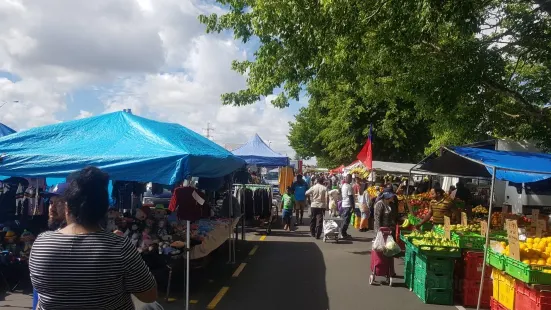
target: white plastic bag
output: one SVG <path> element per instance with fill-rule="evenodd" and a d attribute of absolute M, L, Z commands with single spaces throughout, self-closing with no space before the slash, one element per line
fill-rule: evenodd
<path fill-rule="evenodd" d="M 396 255 L 401 252 L 401 250 L 400 246 L 396 243 L 391 235 L 389 235 L 388 237 L 387 235 L 386 245 L 385 243 L 383 254 L 386 256 L 391 257 Z"/>
<path fill-rule="evenodd" d="M 376 236 L 375 240 L 373 241 L 372 250 L 378 252 L 383 252 L 385 249 L 385 243 L 384 238 L 382 232 L 379 231 Z"/>

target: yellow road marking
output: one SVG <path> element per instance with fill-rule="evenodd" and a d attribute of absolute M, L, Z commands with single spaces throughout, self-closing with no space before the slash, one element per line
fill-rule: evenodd
<path fill-rule="evenodd" d="M 262 235 L 264 236 L 261 236 L 259 240 L 262 241 L 264 241 L 265 240 L 267 236 L 266 235 Z"/>
<path fill-rule="evenodd" d="M 176 298 L 168 298 L 168 302 L 173 302 L 177 300 Z"/>
<path fill-rule="evenodd" d="M 258 245 L 255 245 L 251 251 L 249 252 L 249 256 L 253 256 L 256 252 L 258 248 Z"/>
<path fill-rule="evenodd" d="M 242 272 L 246 265 L 246 263 L 241 263 L 239 267 L 237 268 L 232 276 L 232 277 L 237 278 L 241 272 Z"/>
<path fill-rule="evenodd" d="M 198 300 L 190 300 L 190 304 L 197 304 L 198 302 Z"/>
<path fill-rule="evenodd" d="M 229 287 L 222 287 L 220 291 L 218 293 L 213 299 L 207 306 L 206 309 L 214 309 L 224 296 L 227 292 L 229 289 Z"/>

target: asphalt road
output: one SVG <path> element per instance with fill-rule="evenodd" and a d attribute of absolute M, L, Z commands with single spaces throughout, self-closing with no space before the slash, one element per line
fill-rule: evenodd
<path fill-rule="evenodd" d="M 373 233 L 361 233 L 352 228 L 348 231 L 353 235 L 354 239 L 335 243 L 331 241 L 324 243 L 309 236 L 306 225 L 293 232 L 275 230 L 268 237 L 263 230 L 247 233 L 247 241 L 238 241 L 237 264 L 227 264 L 228 248 L 222 248 L 214 255 L 206 268 L 194 270 L 191 275 L 191 310 L 211 309 L 224 310 L 236 309 L 247 310 L 274 310 L 278 309 L 293 310 L 336 310 L 385 309 L 390 310 L 457 309 L 453 306 L 424 305 L 414 294 L 404 287 L 403 278 L 396 279 L 394 288 L 383 285 L 370 286 L 368 280 L 370 273 L 370 250 Z M 183 309 L 183 278 L 176 276 L 171 289 L 171 298 L 168 303 L 164 298 L 160 301 L 167 310 Z M 4 301 L 0 301 L 0 309 L 30 309 L 30 295 L 12 294 Z M 395 259 L 396 272 L 399 277 L 403 276 L 403 259 Z M 161 290 L 164 283 L 159 283 Z"/>
<path fill-rule="evenodd" d="M 263 232 L 248 234 L 249 241 L 240 244 L 239 258 L 236 265 L 225 265 L 221 268 L 206 274 L 195 283 L 203 288 L 196 287 L 190 298 L 198 303 L 192 305 L 191 309 L 246 310 L 262 309 L 267 310 L 327 310 L 386 309 L 390 310 L 457 309 L 453 306 L 425 305 L 403 285 L 403 259 L 394 259 L 397 276 L 393 288 L 383 284 L 370 286 L 368 282 L 370 271 L 370 250 L 373 233 L 361 233 L 352 228 L 349 232 L 353 235 L 353 239 L 336 243 L 332 241 L 324 242 L 310 237 L 307 226 L 301 226 L 295 232 L 273 231 L 270 236 L 262 237 Z M 182 309 L 175 303 L 166 305 L 166 309 Z M 225 258 L 227 254 L 223 250 L 221 258 Z M 378 277 L 379 282 L 385 280 Z"/>

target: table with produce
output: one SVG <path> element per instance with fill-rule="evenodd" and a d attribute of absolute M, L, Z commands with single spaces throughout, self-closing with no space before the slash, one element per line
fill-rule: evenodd
<path fill-rule="evenodd" d="M 540 214 L 537 232 L 531 216 L 497 212 L 490 215 L 484 206 L 476 206 L 470 211 L 466 225 L 450 224 L 448 228 L 443 225 L 435 225 L 429 230 L 418 230 L 414 227 L 426 216 L 428 209 L 427 197 L 412 196 L 408 202 L 410 212 L 400 227 L 400 238 L 405 244 L 405 285 L 426 304 L 461 305 L 465 307 L 476 307 L 479 295 L 484 257 L 485 237 L 481 235 L 481 221 L 489 221 L 489 225 L 482 225 L 489 228 L 490 244 L 488 250 L 481 303 L 481 308 L 492 309 L 527 310 L 551 309 L 551 235 L 547 231 L 548 217 Z M 515 250 L 509 245 L 507 228 L 505 223 L 513 220 L 518 234 L 510 245 L 518 244 L 519 259 L 513 258 Z"/>

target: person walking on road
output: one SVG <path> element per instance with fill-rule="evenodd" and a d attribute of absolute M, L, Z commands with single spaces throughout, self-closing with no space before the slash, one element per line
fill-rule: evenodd
<path fill-rule="evenodd" d="M 293 213 L 293 209 L 295 205 L 295 200 L 292 188 L 288 186 L 287 190 L 287 194 L 286 192 L 282 197 L 281 203 L 282 215 L 285 225 L 283 230 L 288 231 L 292 229 L 291 224 L 291 220 Z"/>
<path fill-rule="evenodd" d="M 317 178 L 317 183 L 312 187 L 306 191 L 306 195 L 310 197 L 311 203 L 311 217 L 310 228 L 311 236 L 317 238 L 315 239 L 320 239 L 322 231 L 322 224 L 325 211 L 327 208 L 327 199 L 328 199 L 326 186 L 323 184 L 325 180 L 321 176 Z"/>
<path fill-rule="evenodd" d="M 292 184 L 292 188 L 295 195 L 295 208 L 297 224 L 303 224 L 303 215 L 306 208 L 306 192 L 308 189 L 308 185 L 303 179 L 302 175 L 298 173 L 297 177 L 297 181 Z"/>
<path fill-rule="evenodd" d="M 341 234 L 343 238 L 348 238 L 351 236 L 347 232 L 348 227 L 355 207 L 354 194 L 351 183 L 352 181 L 352 175 L 348 174 L 345 179 L 344 183 L 341 188 L 342 200 L 342 217 L 344 218 L 344 222 L 342 228 Z"/>
<path fill-rule="evenodd" d="M 387 227 L 391 229 L 395 227 L 397 220 L 397 214 L 396 209 L 392 207 L 393 200 L 395 199 L 395 194 L 389 191 L 381 193 L 381 199 L 375 204 L 374 209 L 374 230 L 376 234 L 381 227 Z"/>

